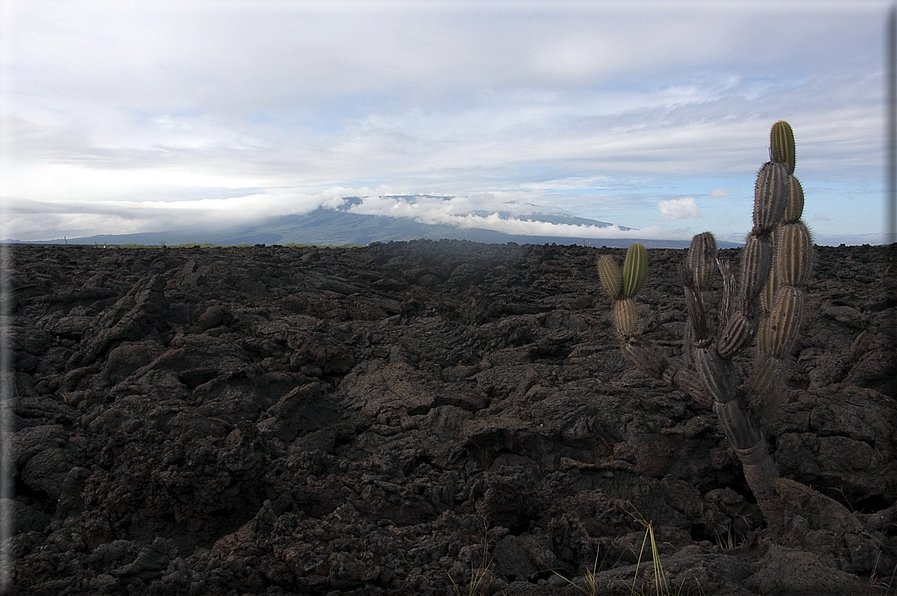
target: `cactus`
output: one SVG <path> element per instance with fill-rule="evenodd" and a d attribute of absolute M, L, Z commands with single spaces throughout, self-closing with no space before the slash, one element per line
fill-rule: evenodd
<path fill-rule="evenodd" d="M 740 284 L 736 280 L 727 262 L 718 258 L 715 240 L 709 231 L 694 236 L 683 267 L 683 283 L 689 322 L 686 329 L 684 362 L 676 365 L 642 337 L 634 298 L 647 276 L 647 256 L 643 245 L 636 243 L 629 248 L 622 271 L 608 254 L 601 257 L 597 265 L 603 288 L 614 302 L 614 320 L 625 356 L 643 372 L 683 391 L 715 411 L 743 466 L 746 479 L 773 533 L 783 531 L 784 507 L 774 488 L 778 473 L 753 414 L 764 409 L 763 401 L 775 402 L 775 394 L 798 333 L 803 311 L 803 289 L 809 277 L 812 263 L 812 239 L 801 219 L 804 197 L 799 181 L 793 176 L 796 160 L 793 132 L 788 122 L 778 121 L 770 131 L 770 161 L 762 166 L 756 180 L 752 229 L 743 248 Z M 724 280 L 716 333 L 712 333 L 708 308 L 711 280 L 718 270 Z M 732 358 L 754 342 L 756 349 L 753 375 L 742 384 Z"/>

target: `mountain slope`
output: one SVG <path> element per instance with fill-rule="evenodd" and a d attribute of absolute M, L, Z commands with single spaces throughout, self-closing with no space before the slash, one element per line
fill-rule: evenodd
<path fill-rule="evenodd" d="M 355 213 L 349 209 L 353 204 L 350 199 L 345 206 L 336 209 L 320 208 L 305 214 L 279 216 L 256 224 L 215 231 L 203 230 L 155 232 L 115 235 L 100 235 L 78 238 L 65 238 L 42 242 L 28 242 L 33 244 L 119 245 L 128 244 L 156 246 L 161 245 L 202 244 L 226 245 L 249 244 L 294 244 L 339 246 L 350 245 L 365 245 L 377 242 L 404 241 L 419 239 L 455 239 L 494 244 L 516 243 L 521 244 L 587 244 L 593 246 L 626 247 L 638 240 L 650 248 L 686 248 L 688 241 L 627 238 L 596 238 L 594 228 L 611 227 L 609 223 L 583 218 L 553 215 L 533 215 L 518 217 L 519 221 L 583 226 L 583 236 L 567 236 L 511 234 L 483 228 L 464 228 L 448 224 L 425 224 L 409 218 Z M 734 247 L 738 244 L 721 242 L 720 247 Z M 508 214 L 500 214 L 502 219 L 516 219 Z"/>

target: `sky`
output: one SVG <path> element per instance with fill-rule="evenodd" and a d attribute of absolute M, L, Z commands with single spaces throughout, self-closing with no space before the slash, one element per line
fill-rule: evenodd
<path fill-rule="evenodd" d="M 353 2 L 155 0 L 151 2 L 0 0 L 0 238 L 37 241 L 105 234 L 222 228 L 343 205 L 343 197 L 365 197 L 351 209 L 359 213 L 408 216 L 426 222 L 522 231 L 527 214 L 560 214 L 614 223 L 602 236 L 682 240 L 709 230 L 720 240 L 741 242 L 750 229 L 755 175 L 768 156 L 768 133 L 774 121 L 786 119 L 796 132 L 798 177 L 805 192 L 804 219 L 820 245 L 884 242 L 885 151 L 885 24 L 892 2 L 875 0 L 544 2 L 479 1 Z M 587 231 L 544 224 L 532 233 L 585 236 Z M 413 202 L 391 197 L 428 194 Z"/>

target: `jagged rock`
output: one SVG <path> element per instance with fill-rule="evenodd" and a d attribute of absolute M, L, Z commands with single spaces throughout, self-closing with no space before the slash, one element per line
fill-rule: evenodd
<path fill-rule="evenodd" d="M 713 413 L 683 394 L 644 377 L 621 355 L 595 265 L 599 255 L 616 249 L 415 241 L 354 248 L 284 247 L 140 249 L 16 246 L 14 349 L 16 399 L 12 410 L 13 476 L 17 492 L 5 506 L 14 513 L 12 594 L 447 594 L 479 573 L 483 593 L 540 596 L 579 594 L 594 567 L 602 595 L 654 590 L 647 550 L 636 567 L 649 522 L 674 592 L 740 596 L 861 593 L 893 580 L 897 548 L 893 527 L 897 494 L 897 374 L 893 346 L 895 308 L 887 247 L 819 247 L 815 276 L 807 290 L 807 320 L 784 380 L 783 404 L 765 429 L 783 477 L 777 485 L 789 507 L 788 534 L 772 542 L 734 454 Z M 649 280 L 638 297 L 648 337 L 678 358 L 685 325 L 685 306 L 676 268 L 684 251 L 651 250 Z M 734 361 L 739 370 L 750 368 L 750 354 Z M 737 249 L 722 254 L 737 264 Z"/>

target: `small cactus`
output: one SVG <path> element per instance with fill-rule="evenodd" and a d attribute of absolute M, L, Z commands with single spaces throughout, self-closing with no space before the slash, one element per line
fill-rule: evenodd
<path fill-rule="evenodd" d="M 777 532 L 783 530 L 783 505 L 773 486 L 778 473 L 749 407 L 775 390 L 797 338 L 803 311 L 803 286 L 807 283 L 812 265 L 812 239 L 801 219 L 804 197 L 800 183 L 793 175 L 796 163 L 795 143 L 791 126 L 785 120 L 774 123 L 770 133 L 770 161 L 762 166 L 756 179 L 752 229 L 742 251 L 741 277 L 738 285 L 726 262 L 717 258 L 717 247 L 711 232 L 695 235 L 685 259 L 683 281 L 689 321 L 685 338 L 687 349 L 682 367 L 667 359 L 642 337 L 634 298 L 645 282 L 647 274 L 646 248 L 637 242 L 629 248 L 622 271 L 608 254 L 601 257 L 597 265 L 602 285 L 614 303 L 614 320 L 625 356 L 644 372 L 686 392 L 715 411 L 744 468 L 745 476 L 770 527 Z M 705 300 L 717 269 L 724 280 L 718 315 L 718 331 L 712 335 Z M 741 386 L 733 357 L 755 341 L 756 359 L 752 381 Z"/>

